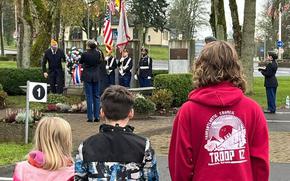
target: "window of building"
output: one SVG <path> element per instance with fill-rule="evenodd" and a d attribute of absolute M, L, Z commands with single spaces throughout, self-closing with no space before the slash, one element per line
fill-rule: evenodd
<path fill-rule="evenodd" d="M 164 31 L 163 34 L 163 38 L 164 40 L 168 40 L 168 33 L 169 35 L 168 31 Z"/>
<path fill-rule="evenodd" d="M 70 32 L 70 40 L 82 40 L 82 29 L 79 27 L 71 27 Z"/>

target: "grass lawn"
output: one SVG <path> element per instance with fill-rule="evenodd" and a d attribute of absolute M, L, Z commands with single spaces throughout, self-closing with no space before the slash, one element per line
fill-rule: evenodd
<path fill-rule="evenodd" d="M 32 144 L 22 145 L 9 143 L 7 144 L 0 144 L 0 166 L 14 163 L 21 160 L 25 160 L 25 157 L 29 152 L 32 148 Z"/>
<path fill-rule="evenodd" d="M 287 95 L 289 95 L 290 97 L 290 77 L 277 77 L 279 86 L 278 87 L 276 95 L 277 102 L 276 100 L 277 108 L 283 108 L 285 105 L 285 100 Z M 254 80 L 254 92 L 252 95 L 248 95 L 252 98 L 258 102 L 263 108 L 267 108 L 267 102 L 266 91 L 264 85 L 264 78 L 262 77 L 255 77 Z"/>
<path fill-rule="evenodd" d="M 16 61 L 0 61 L 0 68 L 17 68 Z"/>
<path fill-rule="evenodd" d="M 169 48 L 164 46 L 150 46 L 150 48 L 147 44 L 147 46 L 144 46 L 149 49 L 149 56 L 151 56 L 154 62 L 155 59 L 156 60 L 164 60 L 168 61 L 169 59 Z"/>
<path fill-rule="evenodd" d="M 7 101 L 7 107 L 10 108 L 18 108 L 25 109 L 26 107 L 26 96 L 24 95 L 21 95 L 17 96 L 8 96 Z M 46 104 L 42 103 L 30 102 L 30 109 L 40 110 L 45 108 L 46 106 Z"/>

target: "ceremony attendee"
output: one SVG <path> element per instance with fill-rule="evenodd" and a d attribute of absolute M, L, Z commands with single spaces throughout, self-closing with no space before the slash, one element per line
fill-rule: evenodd
<path fill-rule="evenodd" d="M 157 163 L 155 153 L 148 138 L 141 137 L 133 133 L 134 129 L 133 127 L 128 125 L 129 120 L 133 118 L 134 114 L 133 106 L 134 102 L 133 96 L 125 87 L 114 85 L 105 90 L 101 98 L 101 117 L 105 119 L 105 124 L 102 124 L 99 129 L 99 133 L 93 135 L 80 144 L 76 158 L 75 165 L 75 181 L 92 180 L 107 180 L 122 181 L 128 180 L 149 181 L 158 181 Z"/>
<path fill-rule="evenodd" d="M 278 67 L 278 65 L 276 61 L 278 57 L 277 53 L 274 51 L 269 51 L 268 54 L 267 60 L 270 61 L 267 65 L 265 69 L 261 68 L 258 69 L 263 75 L 265 78 L 264 85 L 266 89 L 267 101 L 268 106 L 267 110 L 263 111 L 266 113 L 275 113 L 276 111 L 276 93 L 278 85 L 278 83 L 277 79 L 275 75 L 277 71 Z"/>
<path fill-rule="evenodd" d="M 216 41 L 205 45 L 199 57 L 195 63 L 194 74 L 194 86 L 196 89 L 189 93 L 188 101 L 184 103 L 175 117 L 171 138 L 169 153 L 169 168 L 172 181 L 198 181 L 202 180 L 217 181 L 229 180 L 236 181 L 251 181 L 258 180 L 269 181 L 269 139 L 267 123 L 263 112 L 260 106 L 254 101 L 245 95 L 246 84 L 236 50 L 228 43 L 224 41 Z"/>
<path fill-rule="evenodd" d="M 128 56 L 128 50 L 126 49 L 125 48 L 122 52 L 122 57 L 119 62 L 118 64 L 119 68 L 119 85 L 129 88 L 130 88 L 131 76 L 132 76 L 131 71 L 132 71 L 133 63 L 132 59 Z"/>
<path fill-rule="evenodd" d="M 152 58 L 148 56 L 148 49 L 146 48 L 142 48 L 141 51 L 141 56 L 142 56 L 137 67 L 137 72 L 134 76 L 135 79 L 140 81 L 139 82 L 140 87 L 148 87 L 152 86 Z"/>
<path fill-rule="evenodd" d="M 39 181 L 43 180 L 58 181 L 74 181 L 74 169 L 73 158 L 71 157 L 72 145 L 72 131 L 69 123 L 62 118 L 54 117 L 43 117 L 39 122 L 36 129 L 34 138 L 35 142 L 34 149 L 27 155 L 27 160 L 17 163 L 15 168 L 13 177 L 13 181 Z"/>
<path fill-rule="evenodd" d="M 105 58 L 106 62 L 107 78 L 107 84 L 108 86 L 113 85 L 115 85 L 115 70 L 117 67 L 117 59 L 111 54 L 113 53 L 109 53 Z"/>
<path fill-rule="evenodd" d="M 205 38 L 205 43 L 207 44 L 211 42 L 217 41 L 218 40 L 214 37 L 212 36 L 208 36 L 206 37 Z"/>
<path fill-rule="evenodd" d="M 43 74 L 45 78 L 48 78 L 48 82 L 50 85 L 50 89 L 52 93 L 62 94 L 63 93 L 64 79 L 64 72 L 62 68 L 62 62 L 65 62 L 66 60 L 65 54 L 62 50 L 58 48 L 58 45 L 56 41 L 52 39 L 51 42 L 51 47 L 47 50 L 45 51 L 44 56 L 42 62 L 42 68 Z M 48 62 L 48 72 L 46 65 Z"/>
<path fill-rule="evenodd" d="M 79 63 L 82 64 L 83 70 L 82 80 L 84 81 L 85 92 L 86 96 L 87 104 L 87 122 L 94 122 L 92 121 L 98 122 L 99 120 L 99 110 L 100 104 L 99 100 L 100 94 L 100 89 L 99 85 L 100 77 L 100 70 L 101 58 L 102 56 L 100 52 L 96 49 L 97 47 L 95 40 L 88 40 L 87 43 L 88 50 L 82 54 L 81 58 Z"/>

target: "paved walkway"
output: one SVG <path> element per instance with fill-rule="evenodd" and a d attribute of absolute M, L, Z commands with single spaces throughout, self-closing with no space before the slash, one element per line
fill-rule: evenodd
<path fill-rule="evenodd" d="M 290 138 L 290 112 L 288 113 L 280 113 L 273 115 L 266 115 L 269 121 L 268 123 L 270 132 L 271 162 L 271 180 L 275 181 L 284 180 L 290 180 L 290 176 L 289 172 L 290 168 L 290 146 L 289 142 Z M 131 121 L 131 125 L 135 127 L 135 132 L 139 134 L 144 136 L 149 137 L 155 149 L 157 154 L 158 162 L 161 180 L 168 181 L 170 180 L 169 177 L 167 161 L 168 147 L 170 139 L 170 135 L 172 126 L 172 122 L 174 117 L 163 117 L 157 116 L 150 119 L 140 120 L 135 120 Z M 101 123 L 86 123 L 86 114 L 54 114 L 55 116 L 59 116 L 69 121 L 72 127 L 73 135 L 74 155 L 80 142 L 89 136 L 98 132 L 98 128 Z M 13 168 L 13 166 L 9 166 L 11 167 L 0 168 L 0 176 L 11 176 Z M 5 115 L 5 111 L 0 111 L 0 116 L 4 113 Z"/>

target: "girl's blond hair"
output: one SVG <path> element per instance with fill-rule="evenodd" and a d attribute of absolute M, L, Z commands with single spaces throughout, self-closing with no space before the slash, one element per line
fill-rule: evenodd
<path fill-rule="evenodd" d="M 58 170 L 59 168 L 66 167 L 68 163 L 72 160 L 71 156 L 72 146 L 72 133 L 71 128 L 69 123 L 63 119 L 58 117 L 45 117 L 40 120 L 36 129 L 35 136 L 35 145 L 34 149 L 44 152 L 45 162 L 43 168 L 47 170 Z"/>
<path fill-rule="evenodd" d="M 228 43 L 224 41 L 213 41 L 215 42 L 208 43 L 203 49 L 200 55 L 195 64 L 194 69 L 194 83 L 196 88 L 204 87 L 210 85 L 217 84 L 223 81 L 227 81 L 232 83 L 234 85 L 239 88 L 244 92 L 246 91 L 246 82 L 244 76 L 242 72 L 242 68 L 240 64 L 239 58 L 235 49 Z"/>

